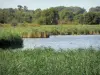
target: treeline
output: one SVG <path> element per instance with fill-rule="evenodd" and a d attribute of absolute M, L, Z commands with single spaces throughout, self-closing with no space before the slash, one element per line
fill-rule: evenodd
<path fill-rule="evenodd" d="M 55 25 L 60 24 L 91 24 L 89 25 L 96 24 L 100 24 L 100 6 L 90 8 L 88 12 L 83 8 L 79 7 L 65 7 L 63 6 L 53 7 L 43 10 L 39 9 L 33 10 L 28 10 L 28 8 L 29 7 L 25 6 L 18 5 L 18 8 L 12 9 L 14 8 L 0 9 L 0 23 L 3 24 L 10 24 L 17 25 L 17 23 L 33 23 L 43 25 L 52 25 L 57 24 Z"/>

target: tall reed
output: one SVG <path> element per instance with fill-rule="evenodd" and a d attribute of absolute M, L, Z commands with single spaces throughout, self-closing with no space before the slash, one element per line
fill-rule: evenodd
<path fill-rule="evenodd" d="M 18 26 L 14 28 L 15 27 L 2 27 L 1 30 L 2 32 L 2 30 L 10 32 L 12 32 L 10 31 L 18 33 L 21 37 L 26 38 L 47 38 L 51 35 L 96 35 L 100 34 L 100 25 L 49 25 L 51 26 L 45 25 L 41 25 L 43 26 L 34 26 L 36 27 L 32 26 L 26 26 L 28 27 L 24 26 L 26 27 L 20 26 Z"/>
<path fill-rule="evenodd" d="M 55 51 L 54 49 L 50 48 L 37 48 L 33 50 L 28 49 L 23 51 L 21 50 L 14 50 L 16 51 L 6 50 L 7 51 L 0 50 L 0 75 L 100 75 L 100 51 L 98 50 L 99 51 L 89 48 L 91 49 L 83 49 L 69 50 L 65 51 L 67 50 L 63 50 Z"/>

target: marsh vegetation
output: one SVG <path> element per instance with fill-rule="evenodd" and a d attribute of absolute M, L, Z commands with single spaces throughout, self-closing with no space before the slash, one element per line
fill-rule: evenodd
<path fill-rule="evenodd" d="M 19 49 L 14 51 L 7 49 L 9 50 L 4 51 L 0 49 L 0 74 L 3 75 L 100 75 L 100 50 L 96 50 L 91 48 L 87 49 L 81 49 L 67 50 L 67 51 L 62 49 L 58 51 L 55 50 L 51 48 L 37 48 L 35 49 L 27 49 L 23 51 Z"/>
<path fill-rule="evenodd" d="M 19 36 L 27 38 L 27 37 L 30 38 L 43 38 L 41 37 L 47 38 L 51 35 L 95 35 L 100 34 L 100 26 L 98 25 L 91 25 L 93 26 L 89 25 L 52 25 L 46 26 L 48 25 L 36 26 L 33 25 L 33 26 L 28 25 L 30 26 L 25 25 L 27 26 L 20 26 L 14 27 L 16 28 L 9 26 L 10 27 L 6 27 L 8 25 L 5 25 L 5 27 L 2 27 L 0 29 L 1 31 L 8 34 L 12 32 L 17 33 Z"/>

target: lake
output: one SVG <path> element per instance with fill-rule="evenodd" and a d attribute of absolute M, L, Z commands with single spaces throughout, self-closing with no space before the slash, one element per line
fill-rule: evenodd
<path fill-rule="evenodd" d="M 23 38 L 23 41 L 24 49 L 31 48 L 42 47 L 40 46 L 45 47 L 50 47 L 55 49 L 59 49 L 59 48 L 63 49 L 67 49 L 68 47 L 68 49 L 83 48 L 88 48 L 92 47 L 97 49 L 98 48 L 100 47 L 100 35 L 58 35 L 56 36 L 50 36 L 50 38 Z"/>

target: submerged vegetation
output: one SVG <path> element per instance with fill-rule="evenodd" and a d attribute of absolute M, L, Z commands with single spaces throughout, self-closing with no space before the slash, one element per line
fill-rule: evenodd
<path fill-rule="evenodd" d="M 8 50 L 5 51 L 1 50 L 0 51 L 0 74 L 3 75 L 100 75 L 100 52 L 99 50 L 95 50 L 91 48 L 89 49 L 85 49 L 69 50 L 63 50 L 55 51 L 54 49 L 50 48 L 35 48 L 37 49 L 29 50 L 28 49 L 23 51 L 21 50 L 17 50 L 13 51 L 8 49 Z"/>

